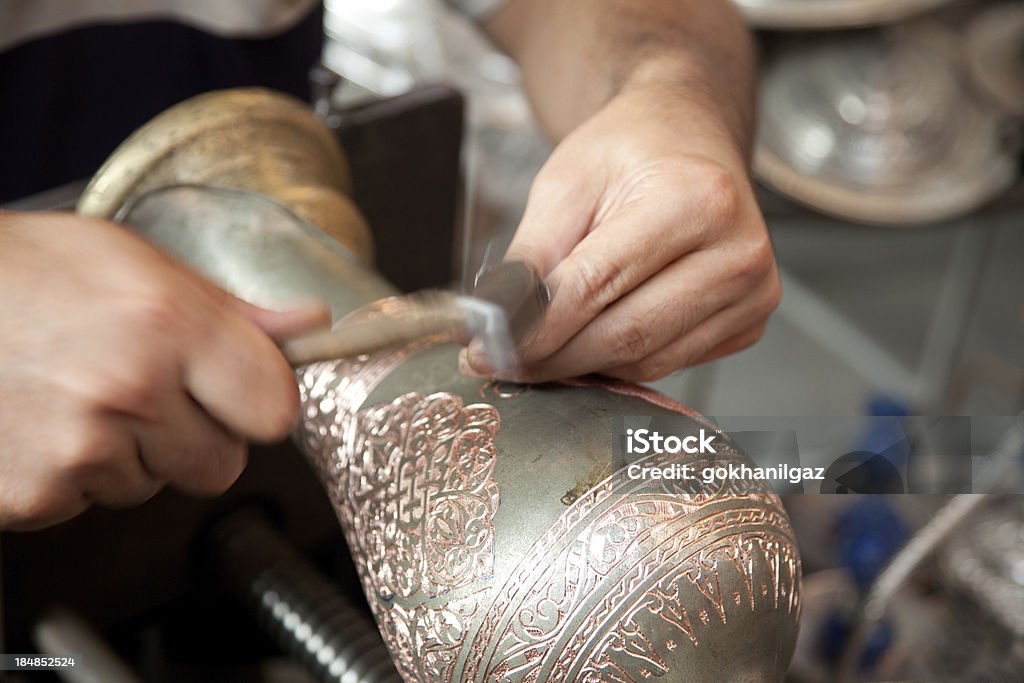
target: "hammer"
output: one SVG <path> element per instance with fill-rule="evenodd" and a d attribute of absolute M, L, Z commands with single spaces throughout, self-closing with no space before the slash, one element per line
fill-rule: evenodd
<path fill-rule="evenodd" d="M 550 301 L 550 293 L 545 283 L 527 264 L 517 261 L 508 261 L 489 268 L 479 275 L 471 294 L 463 295 L 452 292 L 431 290 L 407 295 L 406 300 L 412 306 L 402 307 L 402 313 L 370 320 L 338 325 L 330 330 L 316 332 L 286 340 L 280 346 L 290 365 L 297 367 L 316 362 L 361 355 L 440 334 L 451 334 L 462 339 L 475 338 L 481 341 L 487 361 L 497 370 L 512 370 L 516 363 L 515 349 L 543 317 Z"/>

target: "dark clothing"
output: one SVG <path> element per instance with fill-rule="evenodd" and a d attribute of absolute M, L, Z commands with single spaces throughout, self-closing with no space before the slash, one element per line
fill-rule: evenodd
<path fill-rule="evenodd" d="M 168 21 L 88 26 L 31 41 L 0 55 L 0 204 L 90 176 L 125 137 L 164 109 L 203 91 L 242 86 L 266 86 L 310 100 L 308 72 L 321 56 L 323 8 L 319 4 L 313 12 L 279 36 L 257 39 L 215 37 L 195 28 Z"/>

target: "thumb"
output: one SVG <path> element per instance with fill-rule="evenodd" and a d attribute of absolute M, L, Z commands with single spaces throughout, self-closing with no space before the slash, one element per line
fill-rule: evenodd
<path fill-rule="evenodd" d="M 275 341 L 279 341 L 296 336 L 302 333 L 328 327 L 331 323 L 331 314 L 329 308 L 321 301 L 302 301 L 293 303 L 283 310 L 273 310 L 257 306 L 232 295 L 228 307 L 247 319 Z"/>

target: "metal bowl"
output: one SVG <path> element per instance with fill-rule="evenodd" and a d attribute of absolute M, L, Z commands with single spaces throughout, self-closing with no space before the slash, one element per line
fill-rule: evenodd
<path fill-rule="evenodd" d="M 999 5 L 983 12 L 969 25 L 966 40 L 966 54 L 972 77 L 982 90 L 1001 108 L 1013 116 L 1024 117 L 1024 4 L 1017 2 Z"/>
<path fill-rule="evenodd" d="M 1017 176 L 1015 159 L 1002 135 L 998 117 L 971 98 L 960 77 L 955 41 L 946 30 L 930 25 L 869 30 L 798 40 L 787 40 L 768 60 L 762 83 L 760 132 L 754 167 L 760 180 L 788 197 L 821 211 L 855 221 L 889 225 L 910 225 L 940 221 L 971 212 L 1009 187 Z"/>
<path fill-rule="evenodd" d="M 951 0 L 733 0 L 754 27 L 770 29 L 823 29 L 873 26 L 898 21 L 945 4 Z"/>

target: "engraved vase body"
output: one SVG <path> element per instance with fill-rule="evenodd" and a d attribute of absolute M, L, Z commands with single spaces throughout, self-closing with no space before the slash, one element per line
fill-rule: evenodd
<path fill-rule="evenodd" d="M 457 371 L 457 345 L 434 338 L 366 357 L 311 365 L 297 371 L 303 414 L 294 438 L 320 476 L 341 522 L 368 600 L 401 675 L 408 681 L 639 683 L 645 681 L 782 681 L 793 650 L 799 613 L 799 560 L 793 534 L 778 498 L 758 484 L 732 482 L 688 496 L 667 490 L 657 482 L 633 479 L 612 463 L 612 426 L 615 416 L 678 415 L 681 407 L 653 393 L 627 385 L 516 387 L 464 377 Z M 128 213 L 129 223 L 232 291 L 258 304 L 273 305 L 312 295 L 328 299 L 337 320 L 395 314 L 404 304 L 374 271 L 273 200 L 248 192 L 179 186 L 164 191 Z M 651 455 L 644 465 L 698 464 L 704 456 Z M 723 436 L 715 463 L 747 462 Z M 693 413 L 685 418 L 691 432 L 714 428 Z"/>

